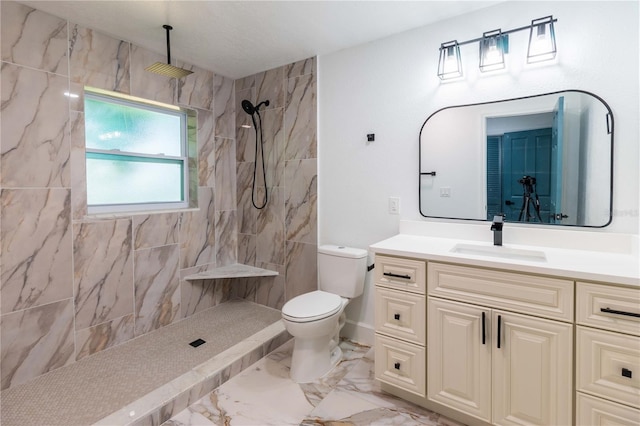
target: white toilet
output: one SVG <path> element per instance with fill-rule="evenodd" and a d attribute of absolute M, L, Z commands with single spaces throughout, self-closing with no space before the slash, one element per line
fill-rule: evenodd
<path fill-rule="evenodd" d="M 318 248 L 319 290 L 297 296 L 286 303 L 281 310 L 285 328 L 294 338 L 294 346 L 291 363 L 290 378 L 297 383 L 308 383 L 325 375 L 342 359 L 342 352 L 339 346 L 339 333 L 345 322 L 344 310 L 350 299 L 360 296 L 363 292 L 365 277 L 367 270 L 367 250 L 331 245 L 323 245 Z"/>

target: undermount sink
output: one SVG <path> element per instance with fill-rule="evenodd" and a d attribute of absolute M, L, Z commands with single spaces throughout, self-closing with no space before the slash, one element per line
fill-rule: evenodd
<path fill-rule="evenodd" d="M 530 250 L 513 248 L 501 246 L 494 246 L 470 244 L 456 244 L 450 251 L 453 253 L 472 255 L 493 257 L 507 259 L 533 261 L 542 262 L 546 262 L 546 256 L 544 252 L 535 250 Z"/>

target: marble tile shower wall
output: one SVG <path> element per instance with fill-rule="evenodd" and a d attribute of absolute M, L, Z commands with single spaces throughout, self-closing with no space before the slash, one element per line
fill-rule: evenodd
<path fill-rule="evenodd" d="M 164 56 L 11 1 L 1 1 L 1 45 L 0 234 L 0 288 L 1 388 L 5 389 L 181 319 L 231 298 L 229 282 L 208 283 L 183 281 L 184 276 L 213 267 L 237 262 L 236 175 L 234 81 L 181 62 L 175 65 L 192 69 L 195 73 L 179 81 L 145 72 L 144 67 L 157 61 L 166 61 Z M 198 115 L 198 210 L 101 219 L 86 217 L 83 89 L 85 85 L 197 109 Z M 79 94 L 78 98 L 65 97 L 65 92 Z"/>
<path fill-rule="evenodd" d="M 317 289 L 317 134 L 316 58 L 311 58 L 250 76 L 235 81 L 237 107 L 244 98 L 255 104 L 267 100 L 271 101 L 269 106 L 261 108 L 268 203 L 264 209 L 259 210 L 252 206 L 252 183 L 254 174 L 256 137 L 251 117 L 238 106 L 235 114 L 237 145 L 236 149 L 237 169 L 238 261 L 244 263 L 278 271 L 280 276 L 268 279 L 248 279 L 240 286 L 234 286 L 235 295 L 278 309 L 288 300 L 300 294 Z M 261 205 L 265 193 L 260 160 L 256 171 L 258 178 L 255 195 L 256 204 Z"/>

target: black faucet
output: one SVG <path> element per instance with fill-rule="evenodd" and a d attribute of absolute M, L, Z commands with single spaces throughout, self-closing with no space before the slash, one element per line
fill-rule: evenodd
<path fill-rule="evenodd" d="M 493 222 L 490 229 L 493 231 L 493 238 L 494 242 L 493 242 L 495 246 L 502 246 L 502 231 L 504 223 L 504 215 L 494 215 Z"/>

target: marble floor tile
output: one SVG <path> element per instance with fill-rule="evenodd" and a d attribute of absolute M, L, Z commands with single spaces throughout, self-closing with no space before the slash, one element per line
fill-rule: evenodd
<path fill-rule="evenodd" d="M 217 425 L 245 425 L 278 426 L 290 425 L 313 426 L 339 425 L 343 426 L 396 425 L 461 426 L 459 423 L 383 392 L 374 378 L 373 360 L 374 352 L 371 348 L 346 341 L 341 342 L 340 346 L 343 352 L 343 361 L 324 377 L 308 384 L 296 384 L 288 378 L 294 340 L 290 340 L 258 362 L 175 416 L 164 424 L 174 426 Z"/>

